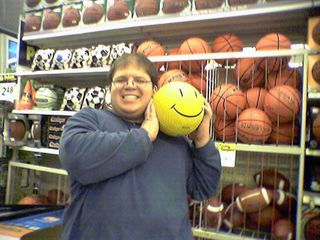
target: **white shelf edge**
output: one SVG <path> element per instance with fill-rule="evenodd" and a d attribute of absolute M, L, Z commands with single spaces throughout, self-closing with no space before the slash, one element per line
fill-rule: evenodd
<path fill-rule="evenodd" d="M 319 156 L 320 158 L 320 149 L 313 149 L 307 148 L 306 151 L 306 155 L 309 156 Z"/>
<path fill-rule="evenodd" d="M 318 92 L 308 90 L 308 100 L 320 100 L 320 88 Z"/>
<path fill-rule="evenodd" d="M 202 237 L 207 239 L 224 240 L 228 239 L 237 240 L 244 240 L 261 239 L 259 238 L 255 238 L 247 236 L 241 235 L 235 233 L 229 232 L 231 233 L 221 232 L 215 232 L 204 229 L 198 228 L 194 228 L 192 229 L 193 233 L 193 236 L 198 237 Z"/>
<path fill-rule="evenodd" d="M 67 171 L 63 169 L 54 168 L 50 167 L 46 167 L 32 164 L 22 163 L 23 162 L 10 161 L 9 164 L 10 166 L 24 168 L 39 171 L 47 172 L 51 173 L 64 175 L 68 175 Z"/>
<path fill-rule="evenodd" d="M 299 1 L 291 3 L 281 4 L 265 4 L 252 7 L 245 9 L 239 9 L 233 10 L 232 8 L 223 11 L 219 11 L 215 14 L 210 13 L 206 14 L 192 14 L 191 12 L 187 15 L 168 15 L 161 17 L 152 17 L 144 19 L 130 19 L 130 21 L 124 20 L 125 21 L 106 22 L 100 25 L 94 26 L 88 26 L 79 28 L 65 29 L 62 31 L 57 31 L 25 34 L 22 39 L 24 41 L 29 41 L 52 38 L 57 38 L 69 36 L 74 36 L 93 33 L 111 31 L 126 29 L 137 29 L 143 32 L 143 27 L 151 27 L 157 25 L 175 24 L 182 23 L 205 21 L 228 18 L 261 15 L 272 13 L 272 14 L 292 11 L 308 9 L 313 7 L 313 3 L 310 1 Z"/>
<path fill-rule="evenodd" d="M 304 204 L 308 204 L 313 205 L 320 206 L 320 193 L 305 191 L 304 190 L 303 197 L 303 202 Z"/>
<path fill-rule="evenodd" d="M 44 115 L 61 116 L 72 116 L 77 112 L 73 111 L 56 111 L 38 110 L 13 110 L 12 113 L 17 114 L 37 115 Z"/>
<path fill-rule="evenodd" d="M 59 151 L 58 149 L 46 148 L 40 148 L 32 147 L 24 146 L 20 148 L 19 149 L 19 150 L 33 152 L 42 153 L 55 155 L 59 155 Z"/>
<path fill-rule="evenodd" d="M 285 154 L 294 155 L 299 155 L 301 154 L 303 150 L 298 146 L 277 145 L 271 144 L 262 145 L 252 144 L 236 143 L 236 151 L 251 152 L 271 153 Z M 223 142 L 216 141 L 215 144 L 220 144 Z M 227 144 L 229 143 L 224 143 Z"/>

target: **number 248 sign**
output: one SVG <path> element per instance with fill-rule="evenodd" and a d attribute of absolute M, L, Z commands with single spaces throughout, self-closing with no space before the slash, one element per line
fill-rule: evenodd
<path fill-rule="evenodd" d="M 14 102 L 14 101 L 16 98 L 17 90 L 16 92 L 17 86 L 17 80 L 16 76 L 12 75 L 0 75 L 0 101 L 5 101 Z"/>

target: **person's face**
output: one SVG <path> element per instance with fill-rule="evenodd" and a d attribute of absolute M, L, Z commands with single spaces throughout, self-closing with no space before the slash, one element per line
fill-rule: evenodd
<path fill-rule="evenodd" d="M 144 113 L 149 102 L 152 97 L 155 90 L 157 90 L 153 86 L 151 80 L 149 76 L 143 69 L 133 65 L 130 65 L 126 67 L 119 69 L 115 72 L 112 80 L 111 89 L 111 101 L 114 112 L 121 117 L 127 120 L 139 122 L 143 121 L 144 117 Z"/>

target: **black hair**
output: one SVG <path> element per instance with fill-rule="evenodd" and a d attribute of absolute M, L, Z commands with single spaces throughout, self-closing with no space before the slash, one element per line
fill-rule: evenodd
<path fill-rule="evenodd" d="M 117 70 L 120 69 L 124 68 L 130 65 L 134 65 L 140 67 L 145 70 L 145 71 L 149 76 L 151 80 L 153 86 L 157 86 L 158 78 L 158 74 L 157 69 L 153 63 L 144 55 L 140 53 L 133 53 L 129 54 L 125 54 L 115 60 L 111 67 L 111 68 L 108 74 L 107 81 L 107 86 L 110 86 L 114 75 Z"/>

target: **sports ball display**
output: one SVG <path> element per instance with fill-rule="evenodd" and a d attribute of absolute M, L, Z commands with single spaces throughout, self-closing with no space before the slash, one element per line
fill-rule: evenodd
<path fill-rule="evenodd" d="M 320 229 L 319 227 L 320 223 L 320 219 L 319 212 L 318 214 L 315 210 L 314 212 L 310 211 L 309 214 L 305 214 L 305 216 L 303 216 L 303 228 L 304 236 L 306 240 L 315 240 L 320 238 Z"/>
<path fill-rule="evenodd" d="M 174 13 L 178 13 L 184 10 L 189 4 L 188 0 L 163 0 L 163 2 L 162 9 L 163 13 L 167 14 Z"/>
<path fill-rule="evenodd" d="M 180 69 L 181 63 L 176 61 L 168 61 L 167 64 L 167 68 L 168 70 L 175 69 Z M 178 48 L 173 48 L 169 50 L 167 54 L 168 55 L 179 55 L 179 53 L 180 49 Z"/>
<path fill-rule="evenodd" d="M 195 4 L 195 6 L 196 10 L 200 10 L 216 8 L 221 6 L 224 1 L 225 0 L 194 0 Z"/>
<path fill-rule="evenodd" d="M 85 7 L 85 8 L 82 14 L 83 23 L 86 24 L 90 24 L 99 22 L 102 18 L 104 13 L 104 9 L 103 9 L 102 5 L 101 5 L 97 3 L 94 3 L 90 6 Z"/>
<path fill-rule="evenodd" d="M 235 79 L 240 82 L 239 83 L 241 87 L 246 89 L 255 87 L 259 87 L 263 85 L 265 77 L 265 73 L 263 69 L 259 68 L 259 66 L 257 62 L 254 58 L 243 58 L 238 61 L 234 73 Z"/>
<path fill-rule="evenodd" d="M 106 45 L 100 44 L 92 48 L 89 62 L 90 62 L 92 67 L 104 67 L 110 65 L 112 61 L 111 54 L 112 47 L 110 45 Z"/>
<path fill-rule="evenodd" d="M 210 102 L 212 109 L 215 114 L 221 118 L 233 119 L 243 111 L 245 107 L 246 101 L 244 93 L 235 85 L 233 84 L 223 84 L 215 88 L 210 97 Z"/>
<path fill-rule="evenodd" d="M 81 19 L 81 15 L 79 10 L 71 7 L 67 8 L 66 7 L 63 11 L 62 24 L 63 27 L 68 27 L 75 26 L 79 25 L 79 23 Z"/>
<path fill-rule="evenodd" d="M 319 60 L 313 65 L 312 70 L 312 75 L 315 81 L 320 84 L 320 60 Z"/>
<path fill-rule="evenodd" d="M 255 188 L 246 191 L 238 196 L 236 199 L 236 203 L 238 210 L 242 212 L 251 213 L 256 212 L 262 209 L 263 209 L 269 205 L 273 198 L 272 191 L 265 188 Z"/>
<path fill-rule="evenodd" d="M 37 109 L 41 109 L 52 110 L 57 108 L 57 94 L 54 90 L 49 88 L 41 87 L 36 92 L 35 99 L 36 107 Z"/>
<path fill-rule="evenodd" d="M 287 215 L 289 215 L 289 213 L 293 214 L 296 208 L 297 200 L 296 202 L 296 197 L 291 193 L 285 192 L 281 190 L 278 189 L 275 195 L 274 200 L 278 209 L 284 214 Z"/>
<path fill-rule="evenodd" d="M 168 83 L 178 81 L 185 82 L 189 83 L 190 82 L 188 76 L 184 71 L 177 69 L 172 69 L 174 70 L 170 70 L 164 73 L 163 73 L 158 82 L 158 88 L 159 88 Z"/>
<path fill-rule="evenodd" d="M 61 50 L 56 50 L 55 54 L 54 55 L 52 64 L 51 68 L 54 69 L 58 69 L 62 70 L 70 68 L 69 67 L 72 56 L 72 51 L 69 49 L 65 49 Z"/>
<path fill-rule="evenodd" d="M 223 223 L 226 229 L 231 229 L 241 227 L 243 224 L 245 219 L 245 215 L 239 210 L 236 204 L 236 202 L 232 202 L 226 209 L 223 221 Z"/>
<path fill-rule="evenodd" d="M 224 209 L 225 211 L 223 203 L 220 201 L 218 197 L 213 197 L 205 204 L 204 211 L 204 216 L 205 222 L 207 227 L 220 228 L 222 225 L 223 221 Z"/>
<path fill-rule="evenodd" d="M 42 28 L 45 30 L 55 29 L 59 26 L 61 19 L 61 15 L 58 13 L 53 11 L 47 10 L 45 11 L 44 12 L 43 20 L 42 24 Z"/>
<path fill-rule="evenodd" d="M 26 131 L 27 131 L 25 123 L 21 120 L 11 119 L 13 120 L 10 120 L 8 128 L 9 128 L 9 136 L 8 136 L 11 141 L 20 141 L 24 139 L 25 137 Z"/>
<path fill-rule="evenodd" d="M 257 43 L 256 45 L 256 49 L 257 51 L 266 50 L 283 50 L 290 49 L 291 47 L 291 43 L 290 39 L 286 36 L 280 33 L 269 33 L 261 38 Z M 267 71 L 268 73 L 274 71 L 276 71 L 280 69 L 286 67 L 289 60 L 289 57 L 269 57 L 261 59 L 260 63 L 260 67 Z"/>
<path fill-rule="evenodd" d="M 241 39 L 236 35 L 234 34 L 227 33 L 225 34 L 220 35 L 214 39 L 211 49 L 213 53 L 226 52 L 238 52 L 243 50 L 243 43 Z M 238 59 L 215 59 L 215 61 L 224 66 L 227 65 L 232 65 L 236 63 Z"/>
<path fill-rule="evenodd" d="M 272 223 L 274 223 L 278 220 L 280 219 L 281 215 L 280 211 L 275 207 L 274 207 L 271 205 L 266 206 L 266 207 L 259 211 L 248 214 L 248 218 L 253 222 L 259 224 L 259 227 L 264 230 L 266 231 L 270 231 L 271 229 Z"/>
<path fill-rule="evenodd" d="M 312 31 L 312 38 L 319 46 L 320 44 L 320 23 L 317 23 L 314 27 Z"/>
<path fill-rule="evenodd" d="M 287 68 L 277 70 L 279 71 L 272 72 L 268 74 L 267 83 L 267 89 L 269 90 L 274 87 L 277 86 L 282 85 L 286 85 L 291 86 L 297 89 L 300 89 L 301 77 L 301 75 L 299 71 L 293 69 L 287 67 Z"/>
<path fill-rule="evenodd" d="M 252 88 L 248 89 L 245 93 L 246 99 L 246 108 L 257 108 L 263 110 L 264 106 L 265 95 L 267 94 L 267 90 L 263 88 L 255 87 L 257 88 Z"/>
<path fill-rule="evenodd" d="M 258 0 L 228 0 L 228 4 L 231 6 L 236 6 L 240 5 L 249 4 L 257 3 Z"/>
<path fill-rule="evenodd" d="M 292 87 L 285 85 L 281 85 L 273 88 L 269 90 L 265 97 L 265 104 L 264 108 L 266 112 L 270 118 L 272 122 L 278 122 L 282 123 L 291 122 L 297 115 L 299 113 L 301 101 L 300 98 L 300 92 Z"/>
<path fill-rule="evenodd" d="M 277 240 L 294 239 L 294 225 L 290 220 L 286 219 L 280 219 L 274 223 L 274 226 L 272 230 L 273 238 Z M 310 240 L 313 239 L 317 239 L 315 238 L 310 238 Z M 319 234 L 318 237 L 320 236 Z"/>
<path fill-rule="evenodd" d="M 209 46 L 206 40 L 203 39 L 198 37 L 193 37 L 184 41 L 180 46 L 179 50 L 179 54 L 199 54 L 208 53 L 211 51 Z M 206 63 L 206 61 L 202 60 L 196 60 L 192 61 L 183 61 L 182 64 L 182 68 L 188 72 L 191 72 L 198 73 L 205 69 Z"/>
<path fill-rule="evenodd" d="M 319 142 L 320 142 L 320 114 L 318 114 L 316 118 L 313 120 L 312 127 L 312 132 L 315 139 Z"/>
<path fill-rule="evenodd" d="M 25 3 L 28 7 L 33 8 L 37 6 L 41 1 L 42 0 L 25 0 Z"/>
<path fill-rule="evenodd" d="M 137 17 L 142 17 L 146 16 L 157 15 L 158 14 L 160 9 L 159 2 L 160 1 L 154 0 L 138 0 L 140 1 L 136 1 L 135 10 L 135 14 L 136 12 Z"/>
<path fill-rule="evenodd" d="M 192 85 L 200 92 L 204 95 L 206 94 L 206 80 L 204 78 L 197 74 L 189 74 L 189 80 L 191 85 Z"/>
<path fill-rule="evenodd" d="M 98 109 L 102 109 L 104 106 L 105 95 L 106 91 L 105 88 L 102 88 L 97 86 L 92 88 L 91 88 L 87 91 L 82 108 L 84 107 L 88 107 Z"/>
<path fill-rule="evenodd" d="M 26 32 L 30 32 L 39 31 L 41 27 L 41 20 L 42 20 L 40 16 L 36 16 L 31 14 L 27 14 L 25 18 L 25 22 L 24 31 Z"/>
<path fill-rule="evenodd" d="M 188 135 L 192 132 L 198 127 L 202 120 L 204 113 L 204 99 L 202 95 L 191 85 L 187 83 L 181 82 L 172 82 L 165 85 L 161 88 L 154 94 L 153 101 L 157 115 L 159 120 L 160 130 L 164 133 L 170 136 Z"/>
<path fill-rule="evenodd" d="M 53 57 L 54 57 L 55 50 L 53 49 L 40 49 L 36 52 L 32 65 L 32 70 L 50 70 Z"/>
<path fill-rule="evenodd" d="M 235 140 L 235 121 L 233 120 L 227 120 L 223 118 L 217 117 L 214 124 L 214 131 L 217 137 L 218 138 L 223 141 L 230 142 L 236 141 Z"/>
<path fill-rule="evenodd" d="M 129 8 L 129 7 L 125 1 L 115 1 L 113 5 L 110 6 L 107 10 L 107 19 L 111 21 L 114 20 L 119 20 L 129 18 L 127 17 L 131 16 L 131 12 Z"/>
<path fill-rule="evenodd" d="M 73 68 L 86 68 L 90 67 L 91 63 L 91 49 L 83 47 L 82 48 L 78 48 L 73 51 L 72 57 L 70 63 L 70 67 Z M 98 60 L 97 58 L 96 60 Z"/>
<path fill-rule="evenodd" d="M 261 186 L 270 189 L 278 189 L 286 191 L 290 190 L 289 189 L 290 183 L 288 179 L 281 173 L 273 169 L 265 169 L 267 170 L 260 171 L 254 174 L 254 181 L 256 182 L 257 186 Z"/>
<path fill-rule="evenodd" d="M 86 89 L 85 88 L 73 87 L 66 90 L 63 101 L 61 108 L 62 111 L 79 111 L 81 108 L 85 94 Z"/>
<path fill-rule="evenodd" d="M 223 202 L 230 203 L 234 201 L 239 195 L 243 193 L 249 189 L 245 184 L 239 183 L 232 183 L 223 187 L 223 188 L 221 192 L 221 197 Z"/>
<path fill-rule="evenodd" d="M 293 144 L 297 143 L 299 133 L 300 129 L 298 124 L 288 123 L 278 123 L 280 124 L 275 123 L 272 127 L 272 131 L 270 136 L 268 140 L 269 142 L 279 144 Z"/>
<path fill-rule="evenodd" d="M 159 43 L 153 40 L 148 40 L 143 42 L 138 46 L 137 51 L 139 53 L 141 53 L 148 57 L 155 56 L 161 56 L 165 55 L 165 51 L 162 45 Z"/>

